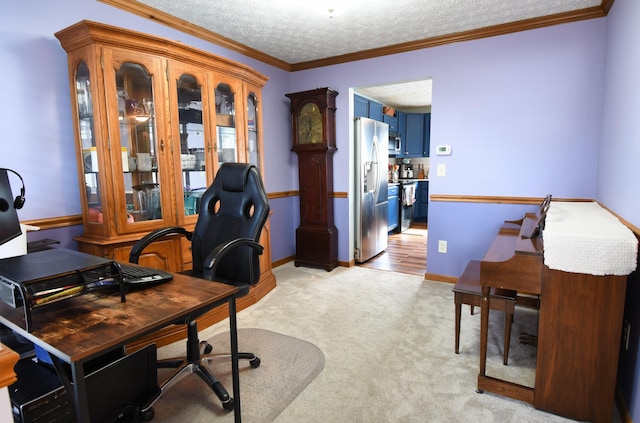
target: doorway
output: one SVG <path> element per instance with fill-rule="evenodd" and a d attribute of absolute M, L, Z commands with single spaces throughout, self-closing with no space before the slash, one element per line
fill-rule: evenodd
<path fill-rule="evenodd" d="M 386 250 L 364 263 L 359 265 L 363 267 L 381 270 L 390 271 L 424 277 L 426 273 L 427 237 L 428 232 L 426 226 L 417 226 L 400 233 L 390 233 L 388 239 L 388 245 Z"/>
<path fill-rule="evenodd" d="M 414 216 L 409 227 L 399 233 L 390 232 L 388 238 L 388 248 L 360 266 L 422 276 L 426 275 L 429 175 L 430 160 L 429 156 L 432 90 L 432 78 L 420 80 L 398 82 L 354 88 L 353 93 L 370 101 L 368 110 L 382 111 L 382 117 L 372 116 L 367 117 L 389 123 L 390 131 L 394 129 L 393 124 L 397 125 L 395 130 L 405 137 L 401 140 L 402 150 L 399 155 L 390 154 L 388 164 L 391 170 L 389 178 L 392 179 L 393 169 L 402 170 L 411 169 L 411 176 L 399 172 L 399 177 L 416 181 L 415 190 Z M 360 101 L 358 114 L 354 112 L 354 116 L 362 116 L 362 105 Z M 406 116 L 410 116 L 410 124 L 406 123 Z M 390 228 L 395 227 L 390 217 Z"/>

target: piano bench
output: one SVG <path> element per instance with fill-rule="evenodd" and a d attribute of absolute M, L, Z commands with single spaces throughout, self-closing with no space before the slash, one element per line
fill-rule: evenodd
<path fill-rule="evenodd" d="M 462 304 L 466 304 L 470 306 L 472 315 L 476 306 L 481 307 L 480 261 L 471 260 L 468 264 L 463 273 L 458 279 L 453 289 L 454 294 L 455 312 L 455 353 L 459 355 L 460 332 L 461 314 Z M 505 312 L 503 364 L 507 366 L 511 331 L 515 306 L 517 299 L 517 292 L 512 290 L 491 288 L 490 295 L 490 309 Z"/>

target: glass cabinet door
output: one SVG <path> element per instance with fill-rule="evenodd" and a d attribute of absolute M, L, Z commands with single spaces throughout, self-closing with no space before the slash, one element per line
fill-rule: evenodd
<path fill-rule="evenodd" d="M 76 68 L 75 79 L 75 87 L 77 99 L 77 107 L 79 127 L 79 133 L 82 146 L 82 154 L 84 169 L 84 178 L 86 194 L 86 200 L 89 208 L 89 224 L 102 223 L 102 202 L 100 194 L 98 156 L 95 133 L 92 100 L 92 86 L 89 68 L 85 62 L 81 62 Z"/>
<path fill-rule="evenodd" d="M 176 91 L 178 107 L 178 132 L 180 143 L 180 170 L 182 185 L 180 191 L 183 195 L 183 202 L 184 216 L 198 215 L 201 197 L 208 185 L 207 170 L 207 152 L 211 147 L 211 140 L 207 133 L 206 121 L 208 118 L 206 97 L 203 99 L 203 87 L 197 78 L 191 74 L 183 73 L 176 80 Z M 204 81 L 204 75 L 200 74 L 199 79 Z"/>
<path fill-rule="evenodd" d="M 221 83 L 216 86 L 215 95 L 216 121 L 217 155 L 218 165 L 228 162 L 238 162 L 238 154 L 236 128 L 234 91 L 229 84 Z"/>
<path fill-rule="evenodd" d="M 258 101 L 256 93 L 250 92 L 247 98 L 247 146 L 248 162 L 260 168 L 260 156 L 258 136 L 259 131 L 258 112 Z"/>
<path fill-rule="evenodd" d="M 119 146 L 122 164 L 122 185 L 124 202 L 121 206 L 124 210 L 116 211 L 117 216 L 126 215 L 127 223 L 162 219 L 162 207 L 160 194 L 161 182 L 159 175 L 158 156 L 159 152 L 157 124 L 154 106 L 154 97 L 158 94 L 154 92 L 153 77 L 140 63 L 123 62 L 115 72 L 118 107 L 118 115 L 120 142 Z"/>

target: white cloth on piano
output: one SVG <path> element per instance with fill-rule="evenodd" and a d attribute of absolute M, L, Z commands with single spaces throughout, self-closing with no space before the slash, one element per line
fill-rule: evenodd
<path fill-rule="evenodd" d="M 595 202 L 560 202 L 552 201 L 546 216 L 545 227 L 542 233 L 544 245 L 544 264 L 551 269 L 568 272 L 589 274 L 598 276 L 603 275 L 627 275 L 634 271 L 637 265 L 638 240 L 630 229 L 625 226 L 611 213 Z"/>

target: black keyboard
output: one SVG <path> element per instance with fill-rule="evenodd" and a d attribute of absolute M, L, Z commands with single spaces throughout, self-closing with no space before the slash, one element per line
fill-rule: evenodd
<path fill-rule="evenodd" d="M 173 275 L 167 272 L 157 269 L 121 264 L 123 278 L 123 282 L 129 284 L 156 284 L 166 282 L 173 279 Z"/>

